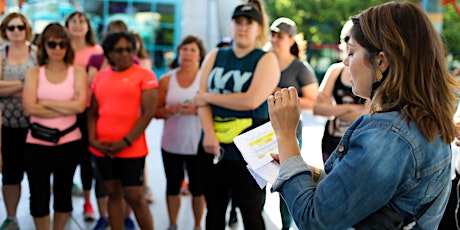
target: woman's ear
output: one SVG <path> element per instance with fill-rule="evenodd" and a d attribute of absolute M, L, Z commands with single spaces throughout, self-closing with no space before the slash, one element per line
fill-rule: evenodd
<path fill-rule="evenodd" d="M 376 67 L 383 73 L 389 68 L 389 64 L 390 64 L 388 59 L 386 55 L 382 50 L 381 52 L 379 52 L 376 58 Z"/>

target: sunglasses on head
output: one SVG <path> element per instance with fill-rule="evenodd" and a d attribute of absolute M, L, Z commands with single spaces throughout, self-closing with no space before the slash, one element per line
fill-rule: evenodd
<path fill-rule="evenodd" d="M 49 48 L 54 49 L 58 46 L 63 49 L 68 48 L 69 44 L 69 42 L 63 41 L 59 42 L 51 41 L 47 41 L 47 43 L 46 43 Z"/>
<path fill-rule="evenodd" d="M 24 25 L 13 25 L 5 27 L 8 29 L 6 30 L 13 31 L 17 28 L 19 31 L 22 31 L 26 29 L 26 26 Z"/>
<path fill-rule="evenodd" d="M 132 53 L 133 52 L 133 48 L 131 47 L 126 47 L 122 48 L 124 47 L 121 47 L 113 49 L 114 52 L 118 54 L 121 54 L 125 51 L 129 53 Z"/>

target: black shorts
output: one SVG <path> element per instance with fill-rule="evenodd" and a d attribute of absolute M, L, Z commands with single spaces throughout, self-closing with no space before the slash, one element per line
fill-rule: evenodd
<path fill-rule="evenodd" d="M 104 181 L 111 180 L 120 180 L 123 187 L 134 186 L 142 186 L 144 179 L 144 173 L 145 157 L 135 158 L 119 158 L 99 157 L 95 157 L 97 166 L 98 167 Z"/>

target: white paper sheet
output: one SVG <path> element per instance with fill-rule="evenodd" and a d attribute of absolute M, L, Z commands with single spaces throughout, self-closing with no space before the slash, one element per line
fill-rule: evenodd
<path fill-rule="evenodd" d="M 234 143 L 242 153 L 245 160 L 253 169 L 257 169 L 272 161 L 273 159 L 269 153 L 278 153 L 278 148 L 275 133 L 270 122 L 268 122 L 256 128 L 242 134 L 234 138 Z"/>
<path fill-rule="evenodd" d="M 240 135 L 234 138 L 234 142 L 242 154 L 243 157 L 248 164 L 247 167 L 250 172 L 260 187 L 263 188 L 268 183 L 273 184 L 279 174 L 280 165 L 271 157 L 270 153 L 278 153 L 278 147 L 274 131 L 269 121 L 267 123 Z"/>

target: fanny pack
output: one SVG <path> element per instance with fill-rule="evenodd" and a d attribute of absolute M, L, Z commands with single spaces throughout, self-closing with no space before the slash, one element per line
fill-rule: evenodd
<path fill-rule="evenodd" d="M 50 142 L 55 143 L 55 144 L 59 142 L 60 137 L 64 136 L 78 127 L 77 123 L 76 123 L 70 127 L 62 131 L 58 129 L 54 128 L 50 128 L 37 123 L 31 123 L 30 126 L 31 134 L 34 138 Z"/>
<path fill-rule="evenodd" d="M 220 143 L 227 144 L 233 143 L 233 141 L 234 137 L 238 136 L 241 132 L 250 127 L 253 125 L 253 119 L 251 118 L 224 118 L 216 116 L 213 121 L 214 125 L 214 129 L 218 139 Z"/>

